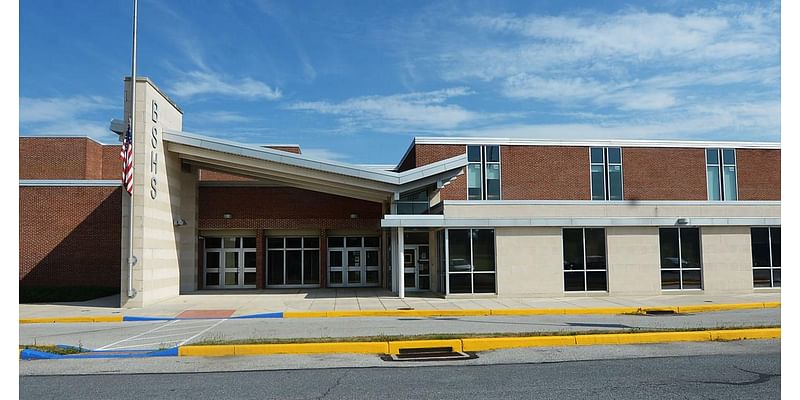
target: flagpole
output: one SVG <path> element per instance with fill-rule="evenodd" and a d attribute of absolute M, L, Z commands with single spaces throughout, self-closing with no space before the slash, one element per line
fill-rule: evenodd
<path fill-rule="evenodd" d="M 136 94 L 136 58 L 137 40 L 138 0 L 133 0 L 133 35 L 131 73 L 131 101 L 130 114 L 131 146 L 135 141 L 135 124 L 136 118 L 135 114 Z M 133 287 L 133 268 L 137 260 L 133 253 L 133 237 L 134 211 L 133 194 L 131 191 L 130 198 L 128 244 L 128 282 L 127 295 L 130 299 L 136 296 L 136 291 Z M 132 170 L 132 175 L 135 170 L 135 166 L 131 166 Z M 134 154 L 136 149 L 134 146 Z"/>

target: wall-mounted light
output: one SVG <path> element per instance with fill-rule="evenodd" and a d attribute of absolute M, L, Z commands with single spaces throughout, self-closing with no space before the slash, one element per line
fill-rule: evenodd
<path fill-rule="evenodd" d="M 224 219 L 230 219 L 232 218 L 232 214 L 228 213 L 224 213 L 223 216 Z"/>
<path fill-rule="evenodd" d="M 677 225 L 685 225 L 689 224 L 689 220 L 686 218 L 678 218 L 676 222 Z"/>
<path fill-rule="evenodd" d="M 186 221 L 182 218 L 178 217 L 174 222 L 174 225 L 177 226 L 182 226 L 186 225 Z"/>
<path fill-rule="evenodd" d="M 350 218 L 352 219 L 356 219 L 360 216 L 359 215 L 355 213 L 351 213 L 353 214 L 350 214 Z"/>

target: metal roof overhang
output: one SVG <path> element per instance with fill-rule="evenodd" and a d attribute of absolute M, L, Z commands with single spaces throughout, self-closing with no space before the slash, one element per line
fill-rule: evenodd
<path fill-rule="evenodd" d="M 179 158 L 199 167 L 261 179 L 281 182 L 293 187 L 378 202 L 389 201 L 396 194 L 448 180 L 459 174 L 467 162 L 465 154 L 403 172 L 386 171 L 349 164 L 316 159 L 302 155 L 200 135 L 183 132 L 165 130 L 163 136 L 167 150 L 177 154 Z"/>

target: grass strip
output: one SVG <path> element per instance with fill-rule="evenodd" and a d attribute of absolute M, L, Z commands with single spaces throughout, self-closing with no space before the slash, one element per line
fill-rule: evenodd
<path fill-rule="evenodd" d="M 34 350 L 60 355 L 68 355 L 89 352 L 90 350 L 80 347 L 65 346 L 51 345 L 23 345 L 19 347 L 22 349 L 29 349 Z"/>
<path fill-rule="evenodd" d="M 192 343 L 188 345 L 232 345 L 255 344 L 277 344 L 310 343 L 351 342 L 373 342 L 419 340 L 438 340 L 472 338 L 493 338 L 516 337 L 547 336 L 564 336 L 627 333 L 675 332 L 719 330 L 757 329 L 770 328 L 780 328 L 780 325 L 763 326 L 747 325 L 731 326 L 707 328 L 638 328 L 611 330 L 572 331 L 563 330 L 559 331 L 506 332 L 488 333 L 443 333 L 408 335 L 385 335 L 342 337 L 283 338 L 259 338 L 228 340 L 214 338 Z"/>

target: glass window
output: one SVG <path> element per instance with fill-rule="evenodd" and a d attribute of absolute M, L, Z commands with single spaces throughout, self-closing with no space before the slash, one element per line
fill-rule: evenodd
<path fill-rule="evenodd" d="M 468 145 L 467 148 L 468 162 L 481 162 L 481 146 L 473 145 Z"/>
<path fill-rule="evenodd" d="M 618 147 L 601 148 L 600 147 L 590 148 L 590 158 L 591 196 L 591 200 L 623 200 L 623 195 L 622 150 Z"/>
<path fill-rule="evenodd" d="M 283 260 L 284 252 L 281 250 L 271 250 L 267 252 L 267 285 L 283 285 L 284 283 L 283 274 L 284 264 Z"/>
<path fill-rule="evenodd" d="M 607 285 L 605 228 L 564 228 L 562 232 L 563 249 L 564 291 L 607 291 Z"/>
<path fill-rule="evenodd" d="M 467 272 L 471 271 L 471 259 L 470 236 L 470 231 L 466 229 L 451 229 L 449 232 L 448 242 L 449 246 L 449 268 L 450 272 Z"/>
<path fill-rule="evenodd" d="M 222 239 L 220 238 L 205 238 L 205 248 L 216 248 L 214 249 L 222 248 Z"/>
<path fill-rule="evenodd" d="M 344 238 L 342 237 L 329 237 L 328 240 L 328 247 L 331 248 L 340 248 L 344 247 Z"/>
<path fill-rule="evenodd" d="M 448 229 L 448 241 L 449 267 L 448 271 L 449 293 L 496 293 L 495 262 L 495 238 L 493 229 Z M 421 250 L 427 252 L 427 248 Z"/>
<path fill-rule="evenodd" d="M 360 237 L 347 237 L 346 240 L 346 244 L 348 248 L 355 247 L 362 247 L 362 238 Z"/>
<path fill-rule="evenodd" d="M 284 246 L 284 239 L 282 238 L 268 238 L 267 241 L 268 248 L 283 248 Z"/>
<path fill-rule="evenodd" d="M 735 157 L 735 149 L 706 149 L 707 171 L 707 177 L 708 199 L 712 201 L 717 201 L 721 200 L 726 201 L 733 200 L 737 200 L 737 181 Z"/>
<path fill-rule="evenodd" d="M 467 174 L 467 198 L 470 200 L 501 200 L 500 146 L 493 145 L 479 146 L 470 144 L 467 148 L 468 157 Z"/>
<path fill-rule="evenodd" d="M 254 237 L 244 237 L 243 240 L 243 248 L 256 248 L 256 238 Z"/>
<path fill-rule="evenodd" d="M 373 237 L 364 237 L 364 247 L 379 247 L 379 237 L 375 236 L 371 236 Z"/>
<path fill-rule="evenodd" d="M 482 200 L 481 169 L 481 164 L 468 164 L 467 176 L 468 184 L 468 192 L 469 200 Z"/>
<path fill-rule="evenodd" d="M 294 248 L 292 249 L 302 248 L 302 238 L 296 237 L 294 238 L 286 238 L 285 240 L 285 244 L 286 248 Z"/>
<path fill-rule="evenodd" d="M 661 266 L 661 275 L 662 289 L 702 289 L 702 260 L 699 228 L 660 228 L 659 235 Z"/>
<path fill-rule="evenodd" d="M 207 270 L 209 268 L 213 269 L 221 267 L 220 266 L 220 252 L 207 252 L 206 255 L 206 266 Z"/>
<path fill-rule="evenodd" d="M 303 254 L 303 284 L 319 284 L 319 279 L 320 273 L 319 250 L 306 250 Z"/>
<path fill-rule="evenodd" d="M 319 238 L 317 237 L 307 237 L 303 238 L 303 247 L 307 249 L 310 248 L 319 248 Z"/>
<path fill-rule="evenodd" d="M 602 164 L 604 163 L 603 148 L 591 148 L 590 153 L 591 151 L 591 163 L 597 163 Z"/>
<path fill-rule="evenodd" d="M 500 162 L 500 151 L 499 146 L 493 145 L 489 146 L 485 146 L 486 152 L 486 162 Z"/>
<path fill-rule="evenodd" d="M 751 230 L 751 246 L 753 266 L 753 286 L 757 288 L 781 287 L 780 270 L 781 265 L 780 254 L 780 227 L 753 227 Z"/>
<path fill-rule="evenodd" d="M 287 250 L 285 254 L 285 259 L 286 279 L 285 284 L 290 285 L 297 285 L 302 283 L 302 251 L 298 250 Z"/>

